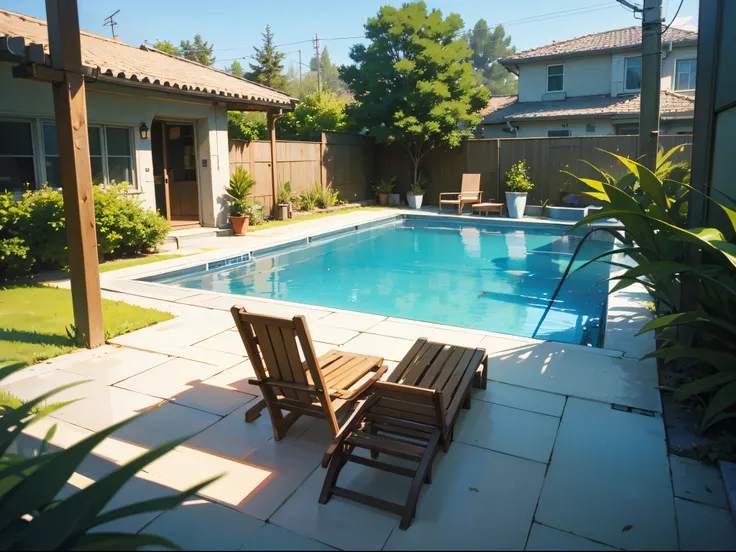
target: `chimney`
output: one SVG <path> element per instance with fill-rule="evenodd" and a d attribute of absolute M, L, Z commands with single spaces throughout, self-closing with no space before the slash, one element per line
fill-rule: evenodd
<path fill-rule="evenodd" d="M 119 42 L 120 42 L 120 40 L 119 35 L 115 34 L 113 37 L 114 41 Z"/>

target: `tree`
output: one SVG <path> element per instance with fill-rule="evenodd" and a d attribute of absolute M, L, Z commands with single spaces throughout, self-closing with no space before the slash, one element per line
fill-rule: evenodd
<path fill-rule="evenodd" d="M 212 66 L 215 62 L 216 58 L 212 55 L 213 53 L 214 46 L 205 41 L 203 41 L 201 35 L 195 34 L 193 42 L 185 41 L 181 41 L 180 46 L 183 57 L 207 66 Z"/>
<path fill-rule="evenodd" d="M 228 111 L 228 138 L 244 140 L 248 142 L 255 140 L 265 140 L 268 136 L 266 118 L 265 114 L 261 112 L 250 112 Z"/>
<path fill-rule="evenodd" d="M 226 71 L 236 76 L 240 77 L 244 77 L 244 69 L 238 60 L 234 60 L 231 65 L 225 68 L 225 72 Z"/>
<path fill-rule="evenodd" d="M 286 76 L 282 75 L 283 68 L 282 61 L 286 55 L 276 50 L 273 42 L 274 36 L 271 30 L 270 25 L 266 25 L 265 33 L 262 34 L 263 42 L 262 48 L 254 47 L 256 63 L 249 63 L 251 70 L 245 77 L 251 80 L 282 91 L 286 86 L 287 82 Z"/>
<path fill-rule="evenodd" d="M 472 59 L 473 67 L 480 79 L 490 91 L 492 95 L 516 94 L 518 87 L 518 80 L 496 61 L 515 53 L 517 49 L 511 45 L 511 37 L 505 35 L 504 25 L 499 25 L 491 32 L 485 19 L 480 19 L 475 25 L 473 29 L 465 35 L 468 45 L 473 52 Z"/>
<path fill-rule="evenodd" d="M 323 48 L 320 58 L 319 68 L 321 72 L 321 81 L 323 86 L 334 92 L 338 92 L 345 89 L 345 83 L 340 79 L 338 69 L 331 61 L 327 48 Z M 316 73 L 318 67 L 316 54 L 310 59 L 310 72 Z"/>
<path fill-rule="evenodd" d="M 382 7 L 376 17 L 369 18 L 365 26 L 365 35 L 370 45 L 356 44 L 351 47 L 350 56 L 354 64 L 340 68 L 340 76 L 354 95 L 357 104 L 349 108 L 348 115 L 380 142 L 399 144 L 406 149 L 413 165 L 413 181 L 417 182 L 419 175 L 419 162 L 434 148 L 441 145 L 453 148 L 472 135 L 471 131 L 480 121 L 479 111 L 488 104 L 489 91 L 476 80 L 470 60 L 472 52 L 460 34 L 463 24 L 461 17 L 453 12 L 444 20 L 440 11 L 435 9 L 428 13 L 426 4 L 422 1 L 403 4 L 400 9 L 389 6 Z"/>
<path fill-rule="evenodd" d="M 180 46 L 176 46 L 168 40 L 163 41 L 157 40 L 154 45 L 155 48 L 166 53 L 194 61 L 204 65 L 211 66 L 215 63 L 216 58 L 212 55 L 214 46 L 202 40 L 201 35 L 195 34 L 193 42 L 181 40 Z"/>
<path fill-rule="evenodd" d="M 336 93 L 328 90 L 321 93 L 314 93 L 307 96 L 298 104 L 293 112 L 288 112 L 276 122 L 277 130 L 280 136 L 285 139 L 310 140 L 318 140 L 321 132 L 330 131 L 341 131 L 347 129 L 347 121 L 345 111 L 346 103 L 338 97 Z"/>
<path fill-rule="evenodd" d="M 153 47 L 161 51 L 178 57 L 182 57 L 182 53 L 179 47 L 176 46 L 167 40 L 163 41 L 157 40 Z"/>

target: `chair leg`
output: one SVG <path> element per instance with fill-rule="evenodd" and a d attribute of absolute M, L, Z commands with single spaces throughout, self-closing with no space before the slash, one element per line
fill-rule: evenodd
<path fill-rule="evenodd" d="M 379 457 L 379 452 L 375 450 L 371 449 L 370 451 L 370 455 L 373 460 L 377 460 Z M 370 424 L 368 428 L 368 432 L 373 435 L 377 434 L 377 430 L 374 428 L 373 424 Z"/>
<path fill-rule="evenodd" d="M 462 407 L 464 409 L 470 410 L 471 408 L 471 394 L 469 391 L 463 402 Z"/>
<path fill-rule="evenodd" d="M 431 466 L 437 451 L 440 437 L 438 430 L 431 438 L 425 450 L 411 484 L 408 494 L 403 515 L 399 526 L 401 530 L 406 530 L 415 516 L 420 490 L 423 483 L 428 477 L 431 481 Z"/>
<path fill-rule="evenodd" d="M 272 419 L 273 430 L 274 432 L 274 439 L 279 442 L 286 434 L 288 430 L 302 415 L 298 413 L 294 412 L 290 412 L 289 414 L 278 421 Z"/>
<path fill-rule="evenodd" d="M 265 400 L 261 399 L 252 407 L 246 411 L 245 416 L 245 422 L 250 423 L 254 421 L 260 417 L 262 411 L 266 406 Z"/>
<path fill-rule="evenodd" d="M 347 461 L 347 456 L 343 450 L 343 445 L 340 446 L 331 459 L 325 479 L 322 488 L 318 502 L 321 504 L 326 504 L 332 496 L 332 489 L 335 485 L 340 472 L 346 463 Z"/>

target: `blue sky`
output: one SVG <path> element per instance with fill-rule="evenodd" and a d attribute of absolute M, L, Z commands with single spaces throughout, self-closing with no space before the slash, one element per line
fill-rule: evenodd
<path fill-rule="evenodd" d="M 78 0 L 82 29 L 101 34 L 109 34 L 109 27 L 102 27 L 103 19 L 118 9 L 116 31 L 123 42 L 133 45 L 167 39 L 177 44 L 182 39 L 190 39 L 196 32 L 215 45 L 216 66 L 223 67 L 230 64 L 232 59 L 250 55 L 254 44 L 259 45 L 265 25 L 270 23 L 278 45 L 309 40 L 318 32 L 320 39 L 363 36 L 363 25 L 368 17 L 375 15 L 380 6 L 388 4 L 399 6 L 401 1 L 353 0 L 197 0 Z M 639 24 L 630 11 L 623 8 L 614 0 L 568 0 L 564 2 L 544 0 L 427 0 L 428 7 L 461 14 L 466 25 L 471 27 L 482 17 L 490 24 L 505 23 L 507 33 L 512 36 L 514 45 L 521 50 L 580 35 Z M 14 11 L 45 18 L 45 0 L 0 0 L 0 7 Z M 347 63 L 349 46 L 358 39 L 323 41 L 335 63 Z M 306 64 L 313 50 L 310 42 L 282 47 L 289 61 L 297 62 L 297 49 L 302 49 L 302 61 Z M 688 26 L 697 24 L 698 0 L 684 0 L 679 17 L 689 17 Z M 671 20 L 679 4 L 679 0 L 663 0 L 667 21 Z M 554 13 L 538 20 L 528 19 Z M 247 59 L 241 61 L 247 68 Z"/>

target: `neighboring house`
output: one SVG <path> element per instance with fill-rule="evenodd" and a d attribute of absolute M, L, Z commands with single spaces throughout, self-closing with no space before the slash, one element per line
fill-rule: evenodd
<path fill-rule="evenodd" d="M 128 182 L 133 193 L 138 194 L 146 206 L 157 209 L 172 220 L 214 227 L 227 223 L 223 190 L 229 181 L 229 160 L 227 110 L 292 110 L 296 100 L 281 92 L 214 69 L 143 46 L 136 48 L 108 38 L 81 31 L 82 62 L 87 69 L 87 111 L 92 174 L 95 183 Z M 48 38 L 46 21 L 0 9 L 0 190 L 22 191 L 27 183 L 34 189 L 46 182 L 59 187 L 59 168 L 51 84 L 12 76 L 14 67 L 20 66 L 24 53 L 2 46 L 4 37 L 23 37 L 27 47 L 30 43 L 43 44 L 46 54 L 37 65 L 48 65 Z"/>
<path fill-rule="evenodd" d="M 639 95 L 641 80 L 641 28 L 636 26 L 571 39 L 528 50 L 498 61 L 507 69 L 519 77 L 518 96 L 493 97 L 483 112 L 483 135 L 488 138 L 505 137 L 547 137 L 638 134 Z M 693 124 L 697 45 L 697 33 L 676 28 L 668 28 L 662 38 L 661 109 L 661 134 L 691 133 Z"/>

